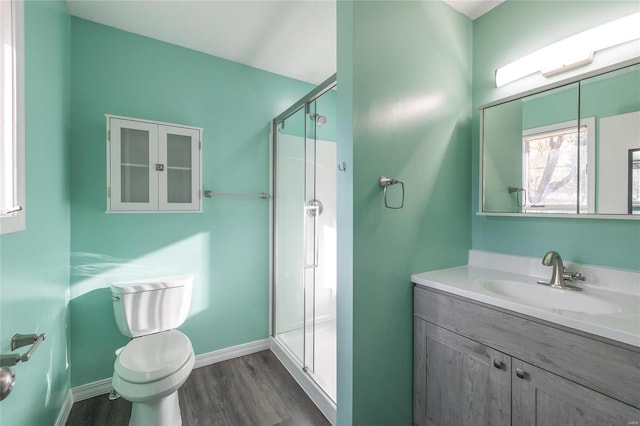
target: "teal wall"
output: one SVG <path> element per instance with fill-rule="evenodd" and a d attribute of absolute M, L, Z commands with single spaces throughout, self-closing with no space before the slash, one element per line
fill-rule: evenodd
<path fill-rule="evenodd" d="M 580 91 L 578 97 L 578 83 L 560 88 L 534 96 L 522 103 L 522 129 L 528 129 L 578 119 L 578 101 L 581 118 L 595 117 L 597 122 L 602 118 L 638 111 L 640 107 L 640 66 L 636 65 L 621 70 L 584 80 L 580 82 Z"/>
<path fill-rule="evenodd" d="M 345 365 L 352 366 L 351 378 L 339 378 L 338 418 L 341 425 L 408 425 L 412 423 L 412 287 L 409 276 L 413 273 L 465 264 L 470 243 L 470 189 L 471 21 L 441 2 L 359 1 L 338 8 L 339 84 L 338 111 L 346 117 L 353 116 L 352 135 L 338 141 L 347 152 L 352 139 L 353 166 L 353 263 L 351 312 L 339 304 L 338 369 L 345 372 Z M 384 174 L 406 182 L 406 205 L 400 210 L 385 209 L 378 178 Z M 348 293 L 349 277 L 345 277 L 346 268 L 339 267 L 339 292 Z M 340 321 L 352 319 L 352 330 L 345 330 Z M 353 55 L 346 65 L 341 62 L 349 51 Z M 343 396 L 339 392 L 351 386 L 352 394 Z M 338 128 L 341 136 L 349 127 L 344 123 Z M 352 347 L 344 340 L 352 335 Z M 393 193 L 401 188 L 396 186 L 389 189 Z"/>
<path fill-rule="evenodd" d="M 311 85 L 214 57 L 72 17 L 71 78 L 72 129 L 71 134 L 71 366 L 71 384 L 75 386 L 110 377 L 113 371 L 114 351 L 128 342 L 115 326 L 108 286 L 112 281 L 194 272 L 195 280 L 191 314 L 181 329 L 191 338 L 196 355 L 269 337 L 268 270 L 268 202 L 258 198 L 204 198 L 202 214 L 106 214 L 106 166 L 105 113 L 203 127 L 203 188 L 219 192 L 255 193 L 268 191 L 268 145 L 270 120 L 311 90 Z"/>
<path fill-rule="evenodd" d="M 325 116 L 327 120 L 325 124 L 316 127 L 316 138 L 321 140 L 337 142 L 337 90 L 332 90 L 325 93 L 315 101 L 315 109 L 316 113 Z"/>
<path fill-rule="evenodd" d="M 601 118 L 608 117 L 640 110 L 640 64 L 626 69 L 585 80 L 581 83 L 580 104 L 580 113 L 582 117 L 596 116 L 598 120 Z"/>
<path fill-rule="evenodd" d="M 69 101 L 69 57 L 70 20 L 63 1 L 34 2 L 25 2 L 25 39 L 26 215 L 26 230 L 0 236 L 0 353 L 11 353 L 10 340 L 15 333 L 47 333 L 46 339 L 37 349 L 27 364 L 20 363 L 13 367 L 17 381 L 12 392 L 0 405 L 0 425 L 53 425 L 69 391 L 68 326 L 69 254 L 70 250 L 69 171 L 68 149 L 70 112 Z M 21 354 L 29 348 L 25 347 L 14 351 Z"/>
<path fill-rule="evenodd" d="M 578 113 L 580 98 L 578 83 L 568 85 L 527 98 L 526 101 L 513 101 L 522 104 L 521 129 L 525 130 L 578 119 Z"/>
<path fill-rule="evenodd" d="M 508 187 L 522 187 L 522 117 L 523 105 L 519 100 L 494 106 L 484 111 L 483 131 L 485 136 L 484 143 L 483 167 L 484 173 L 484 210 L 491 212 L 519 211 L 518 198 L 515 193 L 509 194 Z M 524 198 L 520 198 L 520 206 L 524 202 Z"/>
<path fill-rule="evenodd" d="M 583 1 L 559 2 L 516 1 L 508 0 L 473 22 L 473 105 L 480 105 L 514 94 L 523 87 L 517 83 L 495 89 L 494 74 L 496 69 L 528 53 L 571 35 L 608 21 L 639 11 L 640 7 L 637 1 Z M 630 220 L 500 217 L 477 216 L 478 204 L 478 176 L 479 116 L 475 109 L 473 113 L 472 176 L 472 248 L 510 254 L 540 257 L 548 250 L 557 250 L 565 259 L 580 263 L 636 270 L 640 270 L 640 222 Z M 566 78 L 564 74 L 554 79 Z"/>
<path fill-rule="evenodd" d="M 337 323 L 337 425 L 344 426 L 353 424 L 353 378 L 354 354 L 353 339 L 354 327 L 353 248 L 353 181 L 354 171 L 353 152 L 354 51 L 354 6 L 352 1 L 337 1 L 337 60 L 339 87 L 336 100 L 337 116 L 337 157 L 339 165 L 343 161 L 347 168 L 337 173 L 337 210 L 336 214 L 337 232 Z"/>

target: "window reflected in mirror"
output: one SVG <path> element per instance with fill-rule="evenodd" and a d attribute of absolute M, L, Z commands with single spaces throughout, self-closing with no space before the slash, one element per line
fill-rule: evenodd
<path fill-rule="evenodd" d="M 523 132 L 523 173 L 524 191 L 528 200 L 523 207 L 524 212 L 575 213 L 579 198 L 580 202 L 580 212 L 584 213 L 588 211 L 587 203 L 590 198 L 587 183 L 587 164 L 594 164 L 588 161 L 588 134 L 593 128 L 593 124 L 580 123 L 580 131 L 578 132 L 578 122 L 566 122 L 546 127 L 530 129 Z"/>

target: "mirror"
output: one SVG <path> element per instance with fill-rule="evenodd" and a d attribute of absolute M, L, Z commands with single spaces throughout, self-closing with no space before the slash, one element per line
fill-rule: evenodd
<path fill-rule="evenodd" d="M 589 214 L 623 215 L 640 214 L 640 208 L 637 160 L 640 150 L 640 63 L 524 97 L 482 108 L 481 161 L 481 212 L 486 213 Z"/>
<path fill-rule="evenodd" d="M 628 173 L 629 179 L 628 188 L 628 214 L 636 214 L 640 215 L 640 148 L 630 149 L 628 157 Z"/>

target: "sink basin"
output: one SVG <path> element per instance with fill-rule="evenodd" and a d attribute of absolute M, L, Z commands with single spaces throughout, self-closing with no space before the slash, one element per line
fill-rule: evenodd
<path fill-rule="evenodd" d="M 554 288 L 536 283 L 538 279 L 548 279 L 549 268 L 539 267 L 539 259 L 493 254 L 470 255 L 470 265 L 425 272 L 412 275 L 411 280 L 417 286 L 454 295 L 474 301 L 521 314 L 536 319 L 546 321 L 640 348 L 640 271 L 629 271 L 589 266 L 572 265 L 572 269 L 581 271 L 588 279 L 577 283 L 584 291 L 579 292 Z M 475 263 L 484 262 L 481 266 L 471 264 L 472 259 Z"/>
<path fill-rule="evenodd" d="M 611 314 L 621 312 L 621 307 L 601 299 L 589 294 L 588 290 L 584 292 L 577 292 L 569 290 L 558 289 L 540 284 L 526 283 L 516 281 L 502 280 L 482 280 L 480 284 L 486 290 L 502 298 L 509 299 L 516 302 L 548 309 L 555 311 L 575 312 L 592 314 Z"/>

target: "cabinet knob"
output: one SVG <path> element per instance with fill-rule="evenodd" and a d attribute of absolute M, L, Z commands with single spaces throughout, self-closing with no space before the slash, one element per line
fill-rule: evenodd
<path fill-rule="evenodd" d="M 493 362 L 493 366 L 498 369 L 502 369 L 502 362 L 496 359 L 494 359 Z"/>
<path fill-rule="evenodd" d="M 524 379 L 527 373 L 523 370 L 519 368 L 516 368 L 516 376 L 521 379 Z"/>

